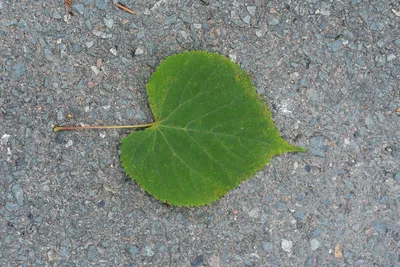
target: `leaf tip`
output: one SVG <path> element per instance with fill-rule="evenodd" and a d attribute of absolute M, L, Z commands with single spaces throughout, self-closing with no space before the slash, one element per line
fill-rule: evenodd
<path fill-rule="evenodd" d="M 297 146 L 295 146 L 289 145 L 289 146 L 286 151 L 289 152 L 298 152 L 303 153 L 307 152 L 307 149 Z"/>

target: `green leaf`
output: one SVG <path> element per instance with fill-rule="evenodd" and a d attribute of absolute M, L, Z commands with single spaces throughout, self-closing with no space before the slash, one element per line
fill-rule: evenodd
<path fill-rule="evenodd" d="M 256 93 L 249 76 L 235 64 L 225 57 L 217 54 L 200 51 L 190 51 L 171 56 L 164 60 L 150 78 L 146 88 L 150 105 L 155 121 L 152 126 L 142 131 L 133 132 L 121 140 L 121 161 L 125 171 L 131 177 L 148 193 L 161 201 L 178 206 L 198 206 L 212 203 L 265 166 L 272 156 L 286 152 L 303 151 L 302 148 L 292 146 L 280 137 L 267 108 Z"/>

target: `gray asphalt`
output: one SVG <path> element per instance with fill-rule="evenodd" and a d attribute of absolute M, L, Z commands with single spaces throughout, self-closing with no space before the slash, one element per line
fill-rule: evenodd
<path fill-rule="evenodd" d="M 26 1 L 0 0 L 0 266 L 350 266 L 400 266 L 400 119 L 400 5 L 398 1 L 251 0 L 247 1 L 178 0 L 120 1 L 137 13 L 133 15 L 114 7 L 112 0 L 72 0 L 71 15 L 66 15 L 63 1 Z M 146 123 L 153 121 L 145 92 L 146 81 L 160 61 L 170 55 L 193 49 L 216 51 L 234 60 L 251 75 L 258 92 L 265 101 L 282 136 L 292 144 L 307 147 L 308 153 L 286 154 L 276 157 L 262 170 L 213 205 L 199 208 L 178 208 L 166 206 L 145 193 L 123 173 L 118 156 L 119 141 L 129 130 L 110 130 L 52 133 L 52 125 L 92 125 Z"/>

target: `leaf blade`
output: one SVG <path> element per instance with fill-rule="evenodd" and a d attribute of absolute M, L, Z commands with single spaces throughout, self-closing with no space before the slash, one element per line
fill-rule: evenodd
<path fill-rule="evenodd" d="M 198 206 L 212 203 L 265 166 L 272 156 L 288 152 L 302 151 L 302 148 L 292 146 L 282 139 L 272 121 L 270 112 L 257 94 L 249 76 L 235 64 L 228 59 L 215 53 L 209 53 L 201 51 L 191 51 L 171 56 L 164 60 L 150 78 L 146 88 L 150 104 L 155 120 L 154 125 L 140 133 L 134 132 L 124 138 L 121 144 L 121 160 L 125 170 L 143 189 L 161 201 L 178 206 Z"/>

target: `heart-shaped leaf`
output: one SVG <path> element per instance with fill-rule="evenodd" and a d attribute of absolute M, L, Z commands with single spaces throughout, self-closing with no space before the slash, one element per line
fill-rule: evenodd
<path fill-rule="evenodd" d="M 146 88 L 150 105 L 155 121 L 152 126 L 142 131 L 133 132 L 121 140 L 121 162 L 127 174 L 131 177 L 148 193 L 161 201 L 178 206 L 199 206 L 213 202 L 264 167 L 272 156 L 286 152 L 303 151 L 302 148 L 292 146 L 280 137 L 267 108 L 256 93 L 248 75 L 235 64 L 225 57 L 217 54 L 200 51 L 191 51 L 171 56 L 164 60 L 150 78 Z"/>

